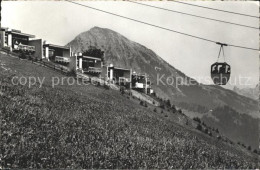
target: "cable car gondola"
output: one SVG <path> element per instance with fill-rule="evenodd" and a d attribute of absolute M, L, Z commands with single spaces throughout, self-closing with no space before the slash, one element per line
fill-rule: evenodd
<path fill-rule="evenodd" d="M 214 83 L 214 84 L 219 85 L 226 85 L 230 78 L 231 70 L 231 66 L 225 62 L 224 50 L 223 46 L 227 46 L 227 44 L 218 43 L 216 44 L 221 45 L 218 57 L 218 60 L 222 49 L 224 60 L 224 62 L 218 62 L 218 61 L 211 65 L 211 77 Z"/>

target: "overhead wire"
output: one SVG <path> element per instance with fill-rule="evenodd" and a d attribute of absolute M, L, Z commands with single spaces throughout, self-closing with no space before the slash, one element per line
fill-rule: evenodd
<path fill-rule="evenodd" d="M 165 8 L 160 7 L 152 5 L 150 5 L 138 2 L 136 1 L 129 0 L 125 1 L 128 2 L 140 5 L 149 7 L 158 9 L 166 11 L 180 14 L 199 18 L 213 21 L 217 22 L 221 22 L 227 24 L 235 25 L 237 26 L 244 27 L 252 29 L 257 29 L 257 30 L 260 28 L 256 27 L 250 26 L 242 24 L 235 23 L 222 20 L 220 20 L 212 18 L 205 17 L 197 15 L 192 14 L 179 11 Z"/>
<path fill-rule="evenodd" d="M 216 41 L 201 37 L 182 32 L 167 28 L 153 24 L 142 21 L 128 17 L 114 13 L 100 9 L 86 5 L 69 0 L 63 0 L 80 6 L 82 6 L 91 9 L 108 14 L 122 18 L 133 21 L 139 23 L 143 24 L 157 28 L 168 31 L 176 33 L 187 36 L 198 39 L 209 42 L 214 43 L 218 43 Z M 259 49 L 248 47 L 241 46 L 230 44 L 225 44 L 232 47 L 234 47 L 244 49 L 252 50 L 257 51 L 259 51 Z"/>
<path fill-rule="evenodd" d="M 170 0 L 171 2 L 183 4 L 187 5 L 192 6 L 203 8 L 211 10 L 215 10 L 216 11 L 228 13 L 238 15 L 249 17 L 255 18 L 259 19 L 260 17 L 258 16 L 251 15 L 242 13 L 229 11 L 215 8 L 203 6 L 194 4 L 191 4 L 186 2 L 180 1 Z"/>

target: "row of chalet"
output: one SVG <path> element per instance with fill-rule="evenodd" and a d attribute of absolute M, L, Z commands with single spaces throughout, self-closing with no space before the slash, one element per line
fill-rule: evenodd
<path fill-rule="evenodd" d="M 72 70 L 83 73 L 87 75 L 103 78 L 107 82 L 115 84 L 119 86 L 124 86 L 129 89 L 133 89 L 139 91 L 149 94 L 153 93 L 153 89 L 151 87 L 151 82 L 147 74 L 138 74 L 130 68 L 123 68 L 117 67 L 112 64 L 107 65 L 103 65 L 102 59 L 97 57 L 89 56 L 85 56 L 80 53 L 73 54 L 70 47 L 67 47 L 48 43 L 41 39 L 36 39 L 34 35 L 23 33 L 19 30 L 17 30 L 6 28 L 1 28 L 0 37 L 3 43 L 1 48 L 13 52 L 23 52 L 29 54 L 34 58 L 41 60 L 45 60 L 67 66 Z"/>
<path fill-rule="evenodd" d="M 102 59 L 98 57 L 86 56 L 82 55 L 82 53 L 78 53 L 71 57 L 71 58 L 69 66 L 71 70 L 93 76 L 99 77 L 103 79 L 107 82 L 109 82 L 115 84 L 119 86 L 124 86 L 129 89 L 133 89 L 148 94 L 152 94 L 153 90 L 151 86 L 151 82 L 148 75 L 146 74 L 138 74 L 131 69 L 129 68 L 123 68 L 117 67 L 112 64 L 107 65 L 103 65 Z"/>
<path fill-rule="evenodd" d="M 14 52 L 23 52 L 32 55 L 32 57 L 39 59 L 43 59 L 50 60 L 55 62 L 68 63 L 69 65 L 71 53 L 71 49 L 67 47 L 53 44 L 50 44 L 45 41 L 41 39 L 35 39 L 35 36 L 30 34 L 24 33 L 23 34 L 20 30 L 16 30 L 7 28 L 1 28 L 0 37 L 3 43 L 1 48 Z"/>

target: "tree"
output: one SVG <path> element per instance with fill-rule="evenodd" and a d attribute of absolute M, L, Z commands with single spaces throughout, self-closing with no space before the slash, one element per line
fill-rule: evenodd
<path fill-rule="evenodd" d="M 251 150 L 251 146 L 248 146 L 247 150 L 248 148 L 249 152 Z"/>
<path fill-rule="evenodd" d="M 165 105 L 161 103 L 160 107 L 163 109 L 165 109 Z"/>
<path fill-rule="evenodd" d="M 104 63 L 104 51 L 102 51 L 102 50 L 97 48 L 94 46 L 89 46 L 89 49 L 83 52 L 82 54 L 86 56 L 90 56 L 94 57 L 101 58 L 101 59 Z"/>
<path fill-rule="evenodd" d="M 196 117 L 194 117 L 193 120 L 199 122 L 197 123 L 201 123 L 201 122 L 200 118 Z"/>
<path fill-rule="evenodd" d="M 201 131 L 202 130 L 202 126 L 199 124 L 198 123 L 196 129 L 200 130 Z"/>
<path fill-rule="evenodd" d="M 210 135 L 208 136 L 212 136 L 212 132 L 207 133 Z"/>
<path fill-rule="evenodd" d="M 176 109 L 175 105 L 172 105 L 172 108 L 171 106 L 173 113 L 176 113 L 177 109 Z"/>
<path fill-rule="evenodd" d="M 171 107 L 171 103 L 169 99 L 166 101 L 166 105 L 169 107 Z"/>
<path fill-rule="evenodd" d="M 204 132 L 207 134 L 208 134 L 208 127 L 207 129 L 206 127 Z"/>

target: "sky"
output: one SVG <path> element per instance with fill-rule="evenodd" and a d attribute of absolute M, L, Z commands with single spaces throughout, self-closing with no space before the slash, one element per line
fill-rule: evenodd
<path fill-rule="evenodd" d="M 121 34 L 131 40 L 141 44 L 152 50 L 169 63 L 182 72 L 202 83 L 209 84 L 213 83 L 207 79 L 210 75 L 210 66 L 217 61 L 219 46 L 215 44 L 149 26 L 120 18 L 80 6 L 63 1 L 2 1 L 2 26 L 20 30 L 23 32 L 36 35 L 36 38 L 41 38 L 57 45 L 65 45 L 72 40 L 79 34 L 88 30 L 95 26 L 111 29 Z M 228 24 L 211 21 L 170 12 L 152 8 L 124 1 L 78 1 L 76 2 L 125 16 L 178 31 L 220 42 L 236 45 L 254 48 L 259 48 L 259 30 L 241 27 Z M 226 62 L 231 65 L 231 79 L 229 85 L 223 86 L 230 89 L 234 84 L 239 87 L 255 87 L 259 80 L 259 52 L 231 47 L 227 46 L 225 49 Z M 147 1 L 142 3 L 202 16 L 256 27 L 260 27 L 258 19 L 200 8 L 177 3 L 164 1 L 150 2 Z M 189 3 L 236 12 L 259 16 L 259 2 L 217 1 L 211 2 L 207 1 L 190 1 Z"/>

